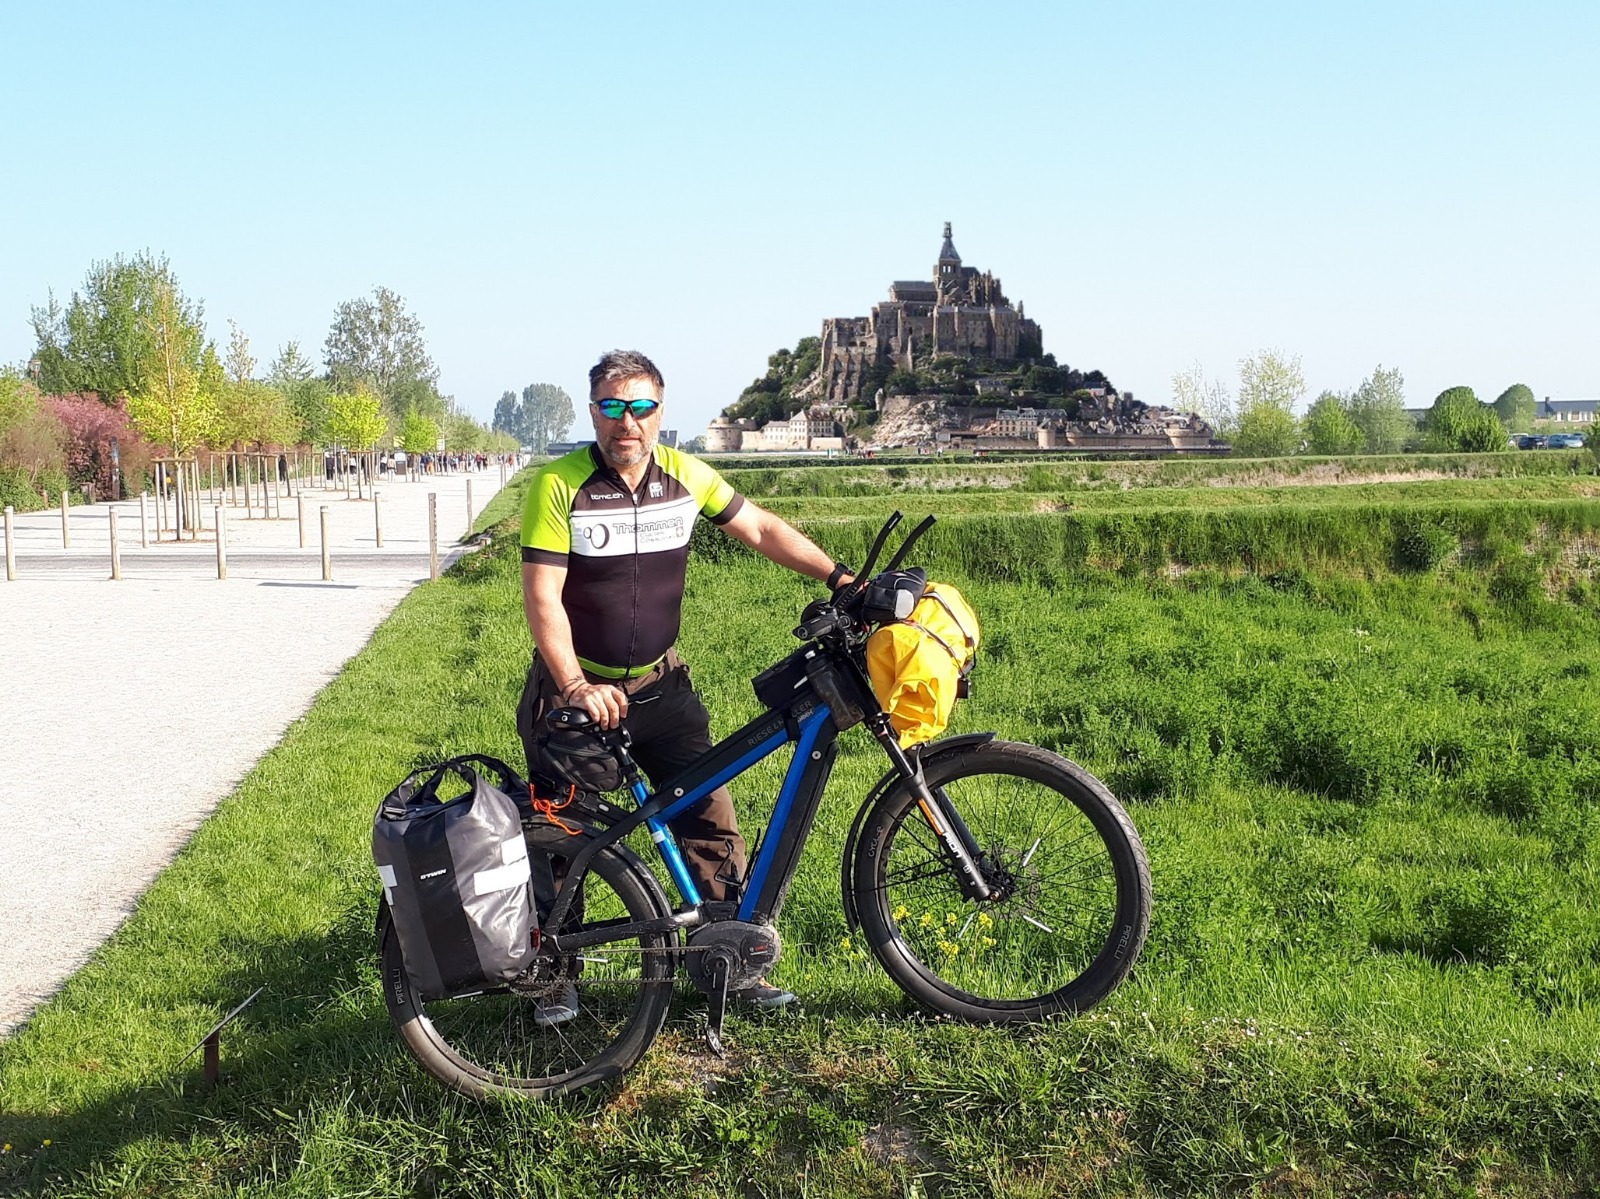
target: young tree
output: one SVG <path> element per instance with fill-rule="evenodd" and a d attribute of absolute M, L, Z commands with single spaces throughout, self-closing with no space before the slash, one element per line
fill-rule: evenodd
<path fill-rule="evenodd" d="M 447 415 L 443 424 L 443 431 L 447 446 L 453 451 L 475 452 L 483 448 L 486 431 L 466 413 L 453 411 Z"/>
<path fill-rule="evenodd" d="M 38 408 L 38 390 L 17 368 L 8 365 L 0 368 L 0 433 L 26 419 Z"/>
<path fill-rule="evenodd" d="M 257 360 L 251 355 L 249 338 L 231 318 L 228 322 L 230 333 L 229 349 L 224 359 L 224 368 L 227 379 L 234 383 L 243 383 L 253 379 Z"/>
<path fill-rule="evenodd" d="M 299 440 L 301 424 L 284 393 L 271 385 L 248 379 L 242 381 L 230 379 L 224 385 L 219 396 L 218 430 L 214 443 L 220 447 L 264 447 L 275 444 L 287 445 Z"/>
<path fill-rule="evenodd" d="M 1380 364 L 1352 393 L 1349 404 L 1350 417 L 1363 433 L 1366 452 L 1372 454 L 1390 454 L 1400 452 L 1417 428 L 1405 409 L 1404 384 L 1403 375 L 1398 368 L 1386 370 Z"/>
<path fill-rule="evenodd" d="M 1518 383 L 1509 387 L 1494 401 L 1493 408 L 1503 425 L 1511 432 L 1527 432 L 1534 427 L 1536 407 L 1536 397 L 1530 388 L 1524 384 Z"/>
<path fill-rule="evenodd" d="M 1351 418 L 1347 408 L 1349 398 L 1330 391 L 1324 391 L 1311 406 L 1304 419 L 1303 428 L 1309 453 L 1321 455 L 1348 455 L 1361 453 L 1365 440 L 1363 432 Z"/>
<path fill-rule="evenodd" d="M 277 355 L 269 366 L 267 382 L 286 396 L 289 409 L 298 424 L 294 439 L 305 443 L 320 444 L 328 440 L 326 429 L 328 401 L 332 388 L 326 380 L 315 377 L 315 366 L 304 356 L 295 340 L 281 346 Z"/>
<path fill-rule="evenodd" d="M 1235 410 L 1227 386 L 1219 380 L 1208 380 L 1200 363 L 1196 362 L 1189 368 L 1174 375 L 1172 380 L 1173 394 L 1173 407 L 1179 411 L 1199 414 L 1219 437 L 1231 436 L 1236 426 Z"/>
<path fill-rule="evenodd" d="M 1288 357 L 1270 348 L 1241 362 L 1237 427 L 1232 439 L 1235 452 L 1243 456 L 1256 457 L 1281 456 L 1295 452 L 1299 443 L 1299 426 L 1292 409 L 1306 390 L 1298 356 Z"/>
<path fill-rule="evenodd" d="M 184 302 L 175 285 L 163 279 L 155 284 L 150 310 L 140 315 L 145 327 L 141 335 L 150 349 L 148 359 L 136 368 L 141 389 L 127 398 L 128 416 L 150 441 L 169 447 L 174 455 L 186 456 L 214 433 L 218 419 L 217 394 L 223 381 L 223 370 L 213 345 L 205 341 L 197 307 Z"/>
<path fill-rule="evenodd" d="M 412 411 L 407 413 L 402 423 L 399 439 L 401 447 L 409 454 L 431 453 L 436 451 L 439 434 L 438 424 L 418 412 Z"/>
<path fill-rule="evenodd" d="M 1428 449 L 1441 452 L 1461 451 L 1486 452 L 1504 448 L 1506 444 L 1506 431 L 1493 409 L 1478 400 L 1472 388 L 1464 386 L 1454 386 L 1439 394 L 1425 418 L 1423 426 L 1424 442 Z"/>
<path fill-rule="evenodd" d="M 310 380 L 315 373 L 314 365 L 301 351 L 297 341 L 291 340 L 282 346 L 268 368 L 268 382 L 287 392 L 296 384 Z"/>
<path fill-rule="evenodd" d="M 336 392 L 329 395 L 326 434 L 329 441 L 354 452 L 364 452 L 373 448 L 387 429 L 378 396 L 364 386 L 349 392 Z"/>

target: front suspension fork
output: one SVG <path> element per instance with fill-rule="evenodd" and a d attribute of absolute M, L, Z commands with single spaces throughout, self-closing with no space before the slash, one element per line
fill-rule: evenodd
<path fill-rule="evenodd" d="M 916 800 L 921 814 L 939 841 L 949 864 L 954 871 L 963 898 L 973 902 L 992 899 L 993 890 L 984 879 L 976 861 L 979 848 L 965 823 L 943 792 L 928 786 L 920 764 L 914 765 L 901 748 L 886 714 L 880 713 L 869 719 L 869 726 Z"/>

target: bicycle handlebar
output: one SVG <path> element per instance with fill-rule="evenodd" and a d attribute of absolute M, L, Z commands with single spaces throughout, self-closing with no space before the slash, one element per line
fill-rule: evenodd
<path fill-rule="evenodd" d="M 804 620 L 794 631 L 794 635 L 801 640 L 814 640 L 826 637 L 832 634 L 848 630 L 855 623 L 849 615 L 830 605 L 825 604 L 817 615 L 808 620 Z"/>

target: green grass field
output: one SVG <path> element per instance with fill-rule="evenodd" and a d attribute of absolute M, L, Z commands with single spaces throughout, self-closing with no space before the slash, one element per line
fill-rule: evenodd
<path fill-rule="evenodd" d="M 701 1003 L 682 987 L 665 1036 L 621 1088 L 551 1105 L 469 1102 L 444 1093 L 412 1065 L 387 1023 L 372 957 L 377 884 L 366 843 L 377 799 L 413 766 L 468 749 L 519 759 L 510 716 L 526 660 L 513 531 L 409 598 L 152 887 L 126 926 L 0 1054 L 0 1191 L 72 1195 L 631 1195 L 990 1196 L 1224 1194 L 1570 1195 L 1600 1187 L 1600 719 L 1594 499 L 1525 479 L 1495 494 L 1431 493 L 1424 502 L 1350 487 L 1307 504 L 1247 494 L 1214 511 L 1176 494 L 1158 511 L 967 512 L 939 525 L 920 560 L 966 590 L 986 624 L 974 694 L 956 724 L 1043 744 L 1085 763 L 1122 795 L 1149 849 L 1156 900 L 1150 943 L 1129 983 L 1091 1016 L 1019 1030 L 978 1029 L 934 1021 L 910 1007 L 844 930 L 836 865 L 845 827 L 884 763 L 865 733 L 851 731 L 783 921 L 786 953 L 776 976 L 804 996 L 800 1012 L 730 1019 L 730 1060 L 711 1058 L 697 1039 Z M 693 563 L 682 643 L 722 733 L 757 712 L 747 679 L 794 644 L 787 630 L 816 587 L 725 546 Z M 260 984 L 268 990 L 224 1037 L 224 1086 L 207 1095 L 183 1054 L 222 1012 Z M 876 506 L 816 516 L 810 528 L 834 552 L 858 557 Z M 764 820 L 783 764 L 769 761 L 735 787 L 747 828 Z M 484 520 L 512 517 L 516 496 L 503 493 Z"/>

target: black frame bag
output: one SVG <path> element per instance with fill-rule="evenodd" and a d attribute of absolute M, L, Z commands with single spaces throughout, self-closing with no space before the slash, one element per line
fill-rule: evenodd
<path fill-rule="evenodd" d="M 415 771 L 385 797 L 375 816 L 372 847 L 393 925 L 413 988 L 425 999 L 455 996 L 510 982 L 534 961 L 533 934 L 536 924 L 530 893 L 530 867 L 519 808 L 529 807 L 527 784 L 496 758 L 466 755 Z M 442 803 L 437 799 L 441 783 L 453 775 L 467 784 L 467 792 Z M 500 787 L 484 778 L 485 772 L 499 775 Z"/>
<path fill-rule="evenodd" d="M 581 793 L 597 794 L 619 790 L 623 784 L 621 768 L 613 751 L 602 742 L 596 726 L 569 727 L 551 722 L 547 714 L 534 739 L 534 756 L 530 763 L 530 771 L 553 789 L 563 791 L 571 786 Z"/>

